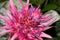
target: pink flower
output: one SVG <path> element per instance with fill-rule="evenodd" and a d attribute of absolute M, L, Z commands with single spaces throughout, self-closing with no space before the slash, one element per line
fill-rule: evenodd
<path fill-rule="evenodd" d="M 41 37 L 52 38 L 51 36 L 43 32 L 44 31 L 49 29 L 53 27 L 49 25 L 51 25 L 56 19 L 57 18 L 54 18 L 50 15 L 52 14 L 42 15 L 41 9 L 38 8 L 40 7 L 36 8 L 35 8 L 31 5 L 30 9 L 29 6 L 29 0 L 27 0 L 27 2 L 25 6 L 22 1 L 23 0 L 17 0 L 20 1 L 21 5 L 22 3 L 22 7 L 21 11 L 18 11 L 15 6 L 12 0 L 10 0 L 10 7 L 9 8 L 11 12 L 11 14 L 7 13 L 6 14 L 8 18 L 9 16 L 9 19 L 4 18 L 1 14 L 0 17 L 1 18 L 8 24 L 2 27 L 3 30 L 0 32 L 1 35 L 7 34 L 5 33 L 9 33 L 10 36 L 9 36 L 8 40 L 43 40 L 43 38 Z"/>

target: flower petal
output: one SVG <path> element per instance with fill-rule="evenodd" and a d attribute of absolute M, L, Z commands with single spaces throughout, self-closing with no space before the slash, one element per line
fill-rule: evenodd
<path fill-rule="evenodd" d="M 4 20 L 5 22 L 10 23 L 10 21 L 6 19 L 1 15 L 0 14 L 0 18 Z"/>
<path fill-rule="evenodd" d="M 43 38 L 39 38 L 39 40 L 43 40 Z"/>
<path fill-rule="evenodd" d="M 4 29 L 11 29 L 11 26 L 7 25 L 0 28 Z"/>
<path fill-rule="evenodd" d="M 10 0 L 10 5 L 13 10 L 17 9 L 16 8 L 12 0 Z"/>
<path fill-rule="evenodd" d="M 12 19 L 12 15 L 9 13 L 5 12 L 6 16 L 7 16 L 11 19 Z"/>
<path fill-rule="evenodd" d="M 40 36 L 40 37 L 51 38 L 52 38 L 50 35 L 46 34 L 43 32 L 42 32 Z"/>
<path fill-rule="evenodd" d="M 49 29 L 53 27 L 53 26 L 49 27 L 44 27 L 44 31 Z"/>
<path fill-rule="evenodd" d="M 16 33 L 12 36 L 11 40 L 15 40 L 16 37 L 18 37 L 18 34 Z"/>
<path fill-rule="evenodd" d="M 52 24 L 56 19 L 57 18 L 53 18 L 48 21 L 44 23 L 41 23 L 41 25 L 48 26 Z"/>
<path fill-rule="evenodd" d="M 24 39 L 24 35 L 21 33 L 20 32 L 19 39 L 19 40 L 23 40 Z"/>
<path fill-rule="evenodd" d="M 29 0 L 27 0 L 27 2 L 25 6 L 25 10 L 28 10 L 29 2 Z"/>
<path fill-rule="evenodd" d="M 51 15 L 52 14 L 46 14 L 42 16 L 41 22 L 43 23 L 48 21 L 53 18 Z"/>
<path fill-rule="evenodd" d="M 0 33 L 2 35 L 6 34 L 7 33 L 11 32 L 11 30 L 2 30 Z"/>
<path fill-rule="evenodd" d="M 23 8 L 24 6 L 24 2 L 23 4 L 22 0 L 18 0 L 22 5 Z"/>

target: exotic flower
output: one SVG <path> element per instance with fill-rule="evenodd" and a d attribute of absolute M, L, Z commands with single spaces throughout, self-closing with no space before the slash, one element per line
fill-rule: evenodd
<path fill-rule="evenodd" d="M 33 7 L 31 3 L 31 7 L 29 9 L 29 4 L 30 6 L 29 1 L 30 0 L 27 0 L 27 2 L 25 6 L 23 2 L 21 1 L 23 0 L 17 0 L 22 4 L 22 8 L 19 12 L 17 9 L 12 0 L 10 0 L 10 5 L 9 10 L 11 11 L 10 15 L 9 13 L 4 13 L 7 15 L 8 19 L 4 18 L 1 14 L 0 17 L 0 18 L 4 20 L 7 24 L 4 26 L 0 28 L 4 29 L 0 32 L 1 35 L 7 34 L 5 33 L 9 33 L 10 36 L 9 36 L 8 40 L 43 40 L 42 37 L 51 38 L 52 38 L 52 37 L 42 31 L 44 31 L 49 29 L 53 26 L 49 26 L 56 20 L 56 18 L 52 18 L 54 17 L 50 14 L 42 15 L 41 9 L 39 9 L 39 6 L 36 8 Z"/>

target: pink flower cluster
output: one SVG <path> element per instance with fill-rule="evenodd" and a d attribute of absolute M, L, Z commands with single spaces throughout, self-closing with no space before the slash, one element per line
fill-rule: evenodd
<path fill-rule="evenodd" d="M 41 9 L 38 8 L 40 7 L 35 8 L 31 5 L 30 9 L 29 6 L 29 0 L 27 0 L 27 2 L 25 6 L 23 2 L 21 1 L 23 0 L 17 0 L 22 4 L 22 8 L 19 12 L 17 9 L 12 0 L 10 0 L 10 5 L 9 9 L 11 12 L 11 14 L 7 13 L 6 14 L 8 18 L 9 16 L 9 19 L 4 18 L 1 14 L 0 17 L 1 18 L 7 23 L 7 24 L 1 28 L 3 29 L 0 33 L 2 35 L 7 34 L 5 33 L 9 33 L 10 36 L 9 36 L 8 40 L 43 40 L 43 37 L 48 38 L 53 38 L 51 36 L 43 32 L 44 31 L 49 29 L 53 27 L 49 25 L 57 18 L 51 18 L 53 17 L 49 14 L 45 15 L 42 15 Z"/>

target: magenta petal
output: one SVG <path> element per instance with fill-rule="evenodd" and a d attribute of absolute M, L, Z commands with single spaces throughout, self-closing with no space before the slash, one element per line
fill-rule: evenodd
<path fill-rule="evenodd" d="M 52 38 L 50 35 L 46 34 L 43 32 L 42 32 L 40 36 L 40 37 L 51 38 Z"/>
<path fill-rule="evenodd" d="M 16 33 L 12 36 L 11 40 L 15 40 L 18 36 L 17 33 Z"/>
<path fill-rule="evenodd" d="M 24 2 L 23 4 L 22 0 L 18 0 L 18 3 L 19 1 L 22 5 L 22 9 L 24 6 Z"/>
<path fill-rule="evenodd" d="M 19 40 L 24 40 L 24 36 L 21 32 L 19 35 Z"/>
<path fill-rule="evenodd" d="M 52 18 L 54 19 L 51 19 L 48 21 L 44 23 L 41 23 L 41 25 L 47 26 L 52 24 L 56 19 L 57 18 Z"/>
<path fill-rule="evenodd" d="M 11 14 L 6 12 L 5 11 L 6 16 L 10 18 L 11 20 L 13 18 Z"/>
<path fill-rule="evenodd" d="M 39 38 L 39 40 L 43 40 L 43 38 Z"/>
<path fill-rule="evenodd" d="M 44 31 L 49 29 L 53 27 L 53 26 L 49 27 L 44 27 Z"/>
<path fill-rule="evenodd" d="M 9 24 L 10 24 L 10 21 L 2 16 L 1 14 L 0 17 L 2 19 Z"/>
<path fill-rule="evenodd" d="M 16 8 L 13 2 L 13 0 L 10 0 L 10 6 L 11 6 L 14 11 Z"/>
<path fill-rule="evenodd" d="M 3 35 L 7 33 L 11 32 L 11 30 L 4 30 L 0 32 L 1 35 Z"/>
<path fill-rule="evenodd" d="M 7 25 L 0 28 L 4 29 L 11 29 L 12 27 L 13 26 L 11 26 Z"/>
<path fill-rule="evenodd" d="M 28 10 L 29 2 L 29 0 L 27 0 L 26 6 L 26 10 Z"/>
<path fill-rule="evenodd" d="M 13 0 L 10 0 L 10 8 L 9 6 L 11 14 L 6 13 L 8 12 L 5 13 L 8 18 L 9 19 L 2 17 L 4 16 L 0 15 L 0 18 L 4 20 L 6 23 L 7 21 L 7 25 L 3 25 L 5 26 L 1 27 L 2 29 L 2 31 L 0 31 L 1 36 L 2 35 L 8 33 L 10 33 L 8 40 L 39 40 L 37 39 L 42 40 L 44 39 L 41 37 L 52 38 L 50 35 L 44 33 L 43 31 L 47 30 L 53 27 L 51 26 L 49 26 L 57 20 L 55 16 L 50 16 L 53 14 L 48 14 L 42 15 L 41 9 L 40 9 L 38 5 L 38 8 L 34 8 L 31 3 L 31 7 L 29 9 L 29 4 L 30 6 L 29 1 L 31 0 L 27 0 L 27 3 L 25 4 L 21 1 L 23 0 L 17 0 L 21 2 L 20 3 L 22 4 L 22 9 L 19 11 L 18 11 L 13 2 Z"/>

